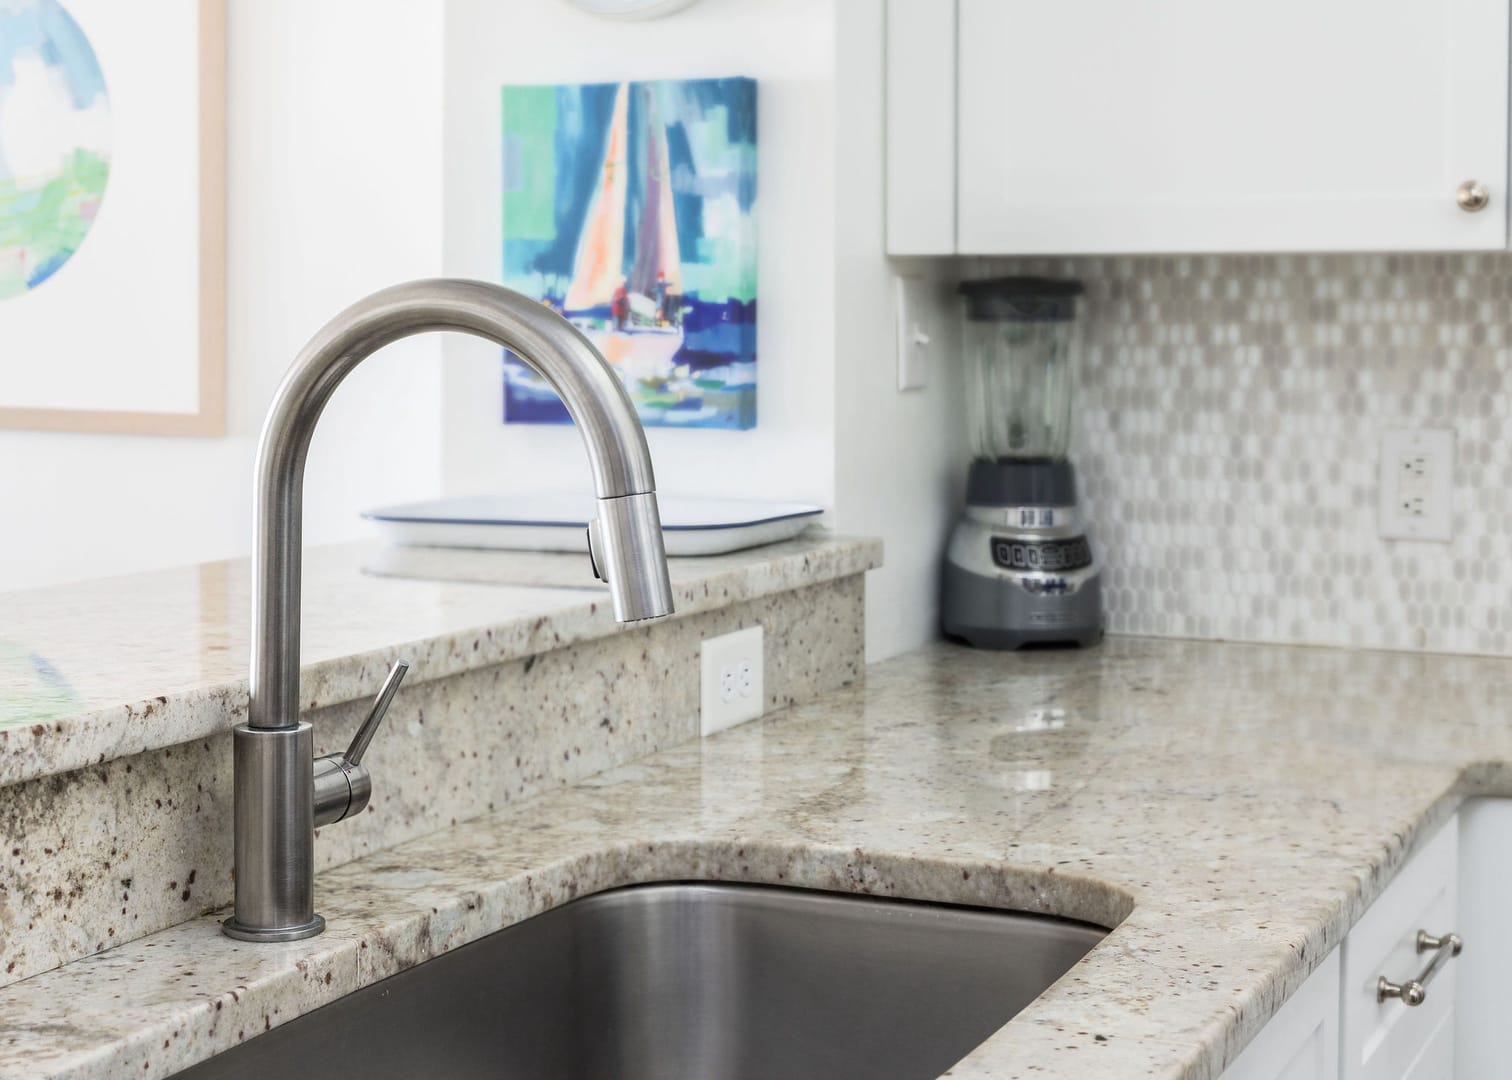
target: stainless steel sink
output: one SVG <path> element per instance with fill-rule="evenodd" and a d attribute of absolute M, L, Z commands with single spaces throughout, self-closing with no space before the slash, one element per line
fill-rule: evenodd
<path fill-rule="evenodd" d="M 1041 916 L 760 886 L 657 883 L 584 897 L 368 987 L 179 1074 L 187 1080 L 232 1080 L 329 1075 L 393 1078 L 564 1080 L 845 1080 L 926 1080 L 942 1073 L 1037 997 L 1107 934 L 1103 928 Z"/>

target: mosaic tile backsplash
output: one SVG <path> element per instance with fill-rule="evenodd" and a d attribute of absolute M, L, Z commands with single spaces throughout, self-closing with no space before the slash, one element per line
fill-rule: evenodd
<path fill-rule="evenodd" d="M 984 262 L 971 273 L 1037 273 L 1081 278 L 1087 285 L 1074 454 L 1109 569 L 1106 594 L 1110 629 L 1124 633 L 1512 655 L 1512 497 L 1512 254 L 1402 254 L 1042 259 Z M 1448 544 L 1380 539 L 1376 528 L 1380 435 L 1389 428 L 1451 428 L 1455 433 L 1453 540 Z"/>

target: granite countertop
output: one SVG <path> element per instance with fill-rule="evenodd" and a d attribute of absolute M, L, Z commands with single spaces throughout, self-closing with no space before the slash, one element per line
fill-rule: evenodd
<path fill-rule="evenodd" d="M 1486 659 L 1115 638 L 1088 652 L 988 653 L 941 645 L 868 668 L 865 682 L 708 739 L 690 742 L 563 789 L 339 867 L 317 878 L 317 905 L 330 922 L 323 937 L 276 947 L 225 940 L 209 915 L 0 990 L 0 1077 L 163 1076 L 391 973 L 581 894 L 635 882 L 694 878 L 763 882 L 1049 912 L 1117 927 L 1067 976 L 950 1072 L 951 1077 L 1214 1077 L 1347 931 L 1407 857 L 1471 794 L 1512 794 L 1512 729 L 1505 722 L 1512 663 Z"/>
<path fill-rule="evenodd" d="M 246 719 L 250 608 L 248 560 L 238 559 L 152 573 L 0 594 L 0 786 L 194 740 L 230 728 Z M 315 708 L 366 696 L 400 655 L 413 661 L 408 684 L 452 675 L 616 632 L 606 588 L 593 579 L 586 555 L 392 548 L 374 542 L 307 548 L 303 559 L 302 692 L 305 708 Z M 880 563 L 880 542 L 812 531 L 797 539 L 733 554 L 669 560 L 677 615 L 689 615 L 865 570 Z"/>

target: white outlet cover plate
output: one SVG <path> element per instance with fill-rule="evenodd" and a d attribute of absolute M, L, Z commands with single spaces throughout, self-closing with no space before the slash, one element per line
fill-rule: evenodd
<path fill-rule="evenodd" d="M 702 735 L 706 736 L 761 716 L 764 710 L 763 650 L 764 646 L 763 627 L 755 626 L 705 640 L 701 644 L 700 714 Z M 727 685 L 731 692 L 722 692 Z"/>
<path fill-rule="evenodd" d="M 1388 430 L 1382 434 L 1378 486 L 1378 531 L 1381 538 L 1448 542 L 1452 540 L 1452 510 L 1455 436 L 1452 429 Z M 1404 478 L 1404 463 L 1419 455 L 1424 459 L 1426 471 L 1420 482 L 1413 483 Z M 1403 505 L 1408 496 L 1421 504 L 1416 513 Z"/>

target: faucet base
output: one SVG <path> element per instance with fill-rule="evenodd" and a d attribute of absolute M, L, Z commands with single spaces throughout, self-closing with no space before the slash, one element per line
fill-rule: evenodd
<path fill-rule="evenodd" d="M 319 935 L 325 928 L 325 920 L 320 915 L 314 915 L 309 922 L 300 925 L 267 929 L 263 928 L 248 927 L 238 922 L 233 915 L 222 922 L 222 930 L 225 935 L 237 940 L 262 943 L 294 941 Z"/>

